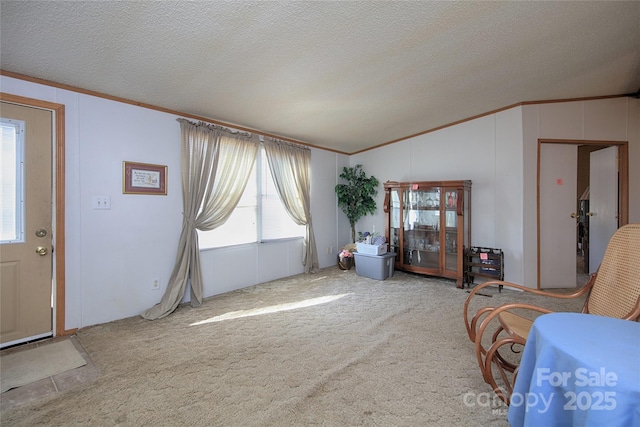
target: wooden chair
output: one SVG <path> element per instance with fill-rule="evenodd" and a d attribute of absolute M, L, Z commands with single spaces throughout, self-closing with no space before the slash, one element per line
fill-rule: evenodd
<path fill-rule="evenodd" d="M 640 224 L 629 224 L 617 229 L 608 244 L 601 264 L 597 272 L 591 275 L 588 282 L 574 293 L 566 294 L 543 291 L 504 281 L 491 281 L 480 284 L 471 291 L 465 302 L 464 309 L 464 321 L 470 339 L 475 345 L 477 359 L 485 382 L 491 385 L 495 393 L 508 405 L 516 379 L 519 360 L 517 354 L 525 343 L 535 316 L 552 311 L 536 305 L 515 302 L 493 307 L 483 307 L 469 320 L 469 303 L 484 287 L 500 285 L 540 296 L 567 299 L 577 298 L 586 295 L 586 300 L 580 312 L 629 320 L 640 320 L 640 268 L 637 264 L 640 251 Z M 508 346 L 511 354 L 499 353 L 504 346 Z M 490 341 L 488 335 L 483 344 L 483 336 L 493 330 Z M 523 312 L 532 314 L 532 318 L 521 316 Z"/>

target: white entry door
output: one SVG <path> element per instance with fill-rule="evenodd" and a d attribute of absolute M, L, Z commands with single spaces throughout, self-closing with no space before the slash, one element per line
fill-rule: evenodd
<path fill-rule="evenodd" d="M 611 237 L 618 228 L 619 209 L 618 196 L 619 192 L 618 183 L 618 146 L 613 146 L 590 153 L 590 177 L 589 226 L 589 274 L 595 272 L 602 261 L 606 247 Z"/>
<path fill-rule="evenodd" d="M 2 347 L 52 335 L 52 170 L 52 142 L 53 128 L 51 111 L 3 102 L 0 105 L 0 116 L 2 120 L 2 130 L 0 158 L 1 163 L 0 197 L 2 205 L 2 216 L 0 246 L 0 343 Z"/>
<path fill-rule="evenodd" d="M 576 287 L 576 242 L 577 220 L 571 216 L 576 213 L 577 187 L 577 145 L 569 144 L 562 144 L 542 143 L 540 147 L 540 189 L 539 211 L 540 215 L 540 276 L 539 280 L 540 288 L 571 288 Z"/>

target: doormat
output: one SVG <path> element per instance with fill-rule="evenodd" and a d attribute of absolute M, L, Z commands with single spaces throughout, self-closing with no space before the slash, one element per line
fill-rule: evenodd
<path fill-rule="evenodd" d="M 66 340 L 0 356 L 0 393 L 18 387 L 82 366 L 86 365 L 86 361 L 78 351 L 70 340 Z"/>

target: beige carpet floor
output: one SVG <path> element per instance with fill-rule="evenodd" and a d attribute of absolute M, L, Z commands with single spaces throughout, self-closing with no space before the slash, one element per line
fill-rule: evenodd
<path fill-rule="evenodd" d="M 455 288 L 454 282 L 397 272 L 391 279 L 378 281 L 357 276 L 355 270 L 343 271 L 335 267 L 315 273 L 275 281 L 210 298 L 200 307 L 181 306 L 174 314 L 154 322 L 135 317 L 78 330 L 77 337 L 101 374 L 96 381 L 48 399 L 2 412 L 1 426 L 63 425 L 106 426 L 393 426 L 506 426 L 506 407 L 475 397 L 492 395 L 478 369 L 472 344 L 467 338 L 461 311 L 468 292 Z M 534 302 L 538 299 L 507 290 L 492 297 L 479 297 L 477 306 L 498 304 L 516 299 Z M 581 305 L 580 301 L 549 308 L 576 311 Z"/>

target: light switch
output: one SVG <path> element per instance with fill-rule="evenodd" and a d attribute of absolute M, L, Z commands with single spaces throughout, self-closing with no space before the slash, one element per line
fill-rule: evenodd
<path fill-rule="evenodd" d="M 111 209 L 110 196 L 94 196 L 93 199 L 93 209 L 96 210 L 107 210 Z"/>

